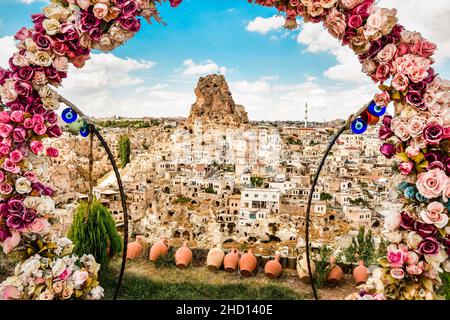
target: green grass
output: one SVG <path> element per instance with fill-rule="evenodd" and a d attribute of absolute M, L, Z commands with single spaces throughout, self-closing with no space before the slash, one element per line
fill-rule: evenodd
<path fill-rule="evenodd" d="M 294 300 L 303 299 L 304 297 L 290 288 L 275 281 L 271 282 L 241 279 L 237 276 L 230 275 L 222 271 L 218 272 L 211 272 L 203 268 L 189 268 L 185 270 L 179 270 L 173 267 L 156 268 L 148 262 L 140 261 L 129 262 L 119 299 L 130 300 L 214 300 L 222 299 L 241 300 Z M 112 299 L 118 278 L 118 265 L 116 261 L 110 269 L 101 274 L 100 282 L 105 289 L 105 299 Z"/>

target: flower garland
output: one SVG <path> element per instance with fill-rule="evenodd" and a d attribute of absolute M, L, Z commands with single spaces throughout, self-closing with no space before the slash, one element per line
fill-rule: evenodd
<path fill-rule="evenodd" d="M 70 256 L 73 246 L 64 239 L 52 239 L 49 218 L 54 212 L 55 204 L 52 198 L 54 190 L 46 184 L 45 157 L 58 157 L 59 151 L 51 146 L 45 149 L 42 139 L 61 137 L 62 130 L 58 123 L 58 117 L 55 112 L 59 107 L 58 95 L 53 88 L 61 85 L 62 79 L 66 78 L 70 63 L 80 69 L 90 57 L 91 49 L 109 51 L 124 43 L 138 32 L 141 25 L 138 16 L 142 16 L 150 22 L 151 18 L 161 22 L 155 6 L 162 0 L 53 0 L 51 4 L 43 9 L 43 13 L 32 16 L 33 27 L 20 29 L 15 36 L 18 52 L 9 59 L 9 69 L 0 69 L 0 186 L 0 244 L 6 254 L 18 249 L 27 259 L 17 266 L 15 274 L 0 285 L 0 298 L 45 299 L 56 298 L 101 298 L 104 292 L 96 280 L 99 267 L 91 257 Z M 58 248 L 62 240 L 70 250 L 62 255 L 62 250 L 52 250 L 48 248 Z M 182 1 L 170 0 L 172 6 L 176 6 Z"/>
<path fill-rule="evenodd" d="M 329 33 L 354 51 L 362 65 L 362 71 L 372 78 L 375 83 L 379 83 L 382 92 L 375 96 L 374 101 L 378 106 L 387 106 L 390 102 L 394 102 L 395 116 L 385 116 L 379 134 L 380 139 L 384 142 L 380 150 L 387 158 L 395 157 L 400 161 L 398 168 L 403 181 L 398 186 L 400 198 L 404 204 L 404 212 L 392 212 L 385 221 L 386 237 L 391 242 L 386 258 L 380 260 L 381 268 L 377 270 L 358 294 L 359 299 L 437 299 L 435 288 L 441 284 L 439 273 L 450 272 L 450 228 L 449 224 L 450 172 L 450 122 L 449 99 L 450 82 L 439 78 L 432 67 L 436 45 L 423 38 L 420 33 L 407 31 L 397 23 L 396 10 L 381 8 L 372 0 L 248 0 L 260 5 L 274 7 L 286 14 L 286 28 L 297 27 L 297 17 L 302 16 L 305 22 L 322 22 Z"/>
<path fill-rule="evenodd" d="M 381 8 L 372 0 L 247 0 L 258 5 L 273 7 L 286 14 L 286 29 L 297 28 L 297 17 L 302 17 L 305 22 L 322 23 L 331 35 L 353 50 L 362 64 L 362 71 L 380 85 L 381 92 L 373 100 L 379 107 L 394 102 L 396 117 L 384 116 L 379 138 L 385 142 L 379 150 L 388 158 L 396 157 L 401 161 L 398 168 L 404 180 L 398 186 L 404 206 L 404 212 L 390 214 L 385 223 L 390 244 L 386 258 L 381 261 L 382 267 L 375 272 L 358 296 L 364 299 L 437 299 L 434 289 L 440 284 L 439 272 L 450 271 L 450 229 L 448 225 L 450 186 L 448 175 L 450 170 L 449 149 L 450 128 L 449 97 L 450 82 L 439 78 L 432 67 L 436 45 L 426 40 L 418 32 L 409 32 L 397 23 L 396 10 Z M 50 225 L 47 218 L 54 211 L 53 190 L 46 183 L 42 160 L 43 153 L 50 157 L 58 157 L 58 150 L 50 147 L 45 150 L 41 139 L 59 137 L 62 133 L 55 110 L 59 107 L 58 96 L 52 87 L 58 87 L 66 76 L 69 64 L 81 68 L 89 58 L 91 49 L 112 50 L 134 36 L 141 26 L 139 16 L 161 22 L 156 6 L 161 0 L 54 0 L 41 14 L 31 16 L 34 24 L 32 29 L 22 28 L 16 35 L 18 51 L 10 60 L 10 69 L 0 69 L 0 98 L 4 105 L 0 118 L 0 167 L 0 242 L 5 252 L 9 253 L 21 243 L 30 258 L 16 270 L 16 277 L 30 280 L 28 265 L 41 264 L 30 272 L 38 282 L 43 281 L 33 272 L 48 271 L 63 261 L 70 273 L 83 269 L 83 259 L 64 262 L 58 255 L 50 255 L 52 261 L 42 260 L 42 254 L 34 255 L 37 243 L 47 242 L 55 246 L 48 238 Z M 25 286 L 8 279 L 2 287 L 3 296 L 35 298 L 42 295 L 24 294 Z M 73 291 L 73 297 L 101 297 L 100 289 L 87 286 L 87 291 Z M 59 286 L 48 280 L 43 298 L 58 297 Z M 72 284 L 79 287 L 80 274 L 73 275 Z M 169 0 L 174 8 L 183 0 Z M 93 271 L 90 283 L 97 275 Z"/>

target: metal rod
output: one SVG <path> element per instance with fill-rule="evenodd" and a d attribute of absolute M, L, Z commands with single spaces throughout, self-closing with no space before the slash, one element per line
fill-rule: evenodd
<path fill-rule="evenodd" d="M 342 133 L 349 128 L 352 122 L 358 117 L 367 109 L 368 105 L 363 106 L 357 113 L 350 116 L 343 127 L 338 131 L 329 144 L 323 156 L 319 165 L 312 184 L 308 198 L 307 208 L 306 213 L 306 234 L 305 238 L 306 246 L 306 255 L 307 259 L 308 271 L 311 286 L 315 300 L 319 300 L 318 296 L 314 282 L 311 266 L 310 247 L 309 235 L 310 217 L 310 213 L 313 195 L 317 182 L 326 160 L 332 148 Z"/>
<path fill-rule="evenodd" d="M 91 119 L 81 111 L 78 107 L 68 100 L 62 96 L 58 94 L 58 100 L 68 106 L 77 113 L 79 117 L 83 118 L 89 125 L 89 129 L 95 134 L 101 143 L 105 150 L 115 173 L 120 193 L 123 210 L 124 232 L 124 244 L 122 256 L 122 261 L 120 273 L 113 300 L 117 300 L 118 295 L 122 284 L 126 266 L 126 262 L 128 241 L 129 234 L 128 229 L 128 213 L 126 200 L 126 196 L 123 185 L 119 169 L 112 153 L 107 143 L 96 127 Z"/>

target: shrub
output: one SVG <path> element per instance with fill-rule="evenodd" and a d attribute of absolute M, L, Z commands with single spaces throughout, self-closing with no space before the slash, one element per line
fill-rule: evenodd
<path fill-rule="evenodd" d="M 85 214 L 88 209 L 87 203 L 83 202 L 78 205 L 72 225 L 69 231 L 68 236 L 73 242 L 75 246 L 74 253 L 81 257 L 84 254 L 92 254 L 101 265 L 106 265 L 110 258 L 121 253 L 122 249 L 122 240 L 116 229 L 115 223 L 108 209 L 103 206 L 100 202 L 94 200 L 89 213 L 87 223 L 85 220 Z"/>
<path fill-rule="evenodd" d="M 125 167 L 129 162 L 130 164 L 131 147 L 131 143 L 129 137 L 124 135 L 119 138 L 119 143 L 118 141 L 119 147 L 119 152 L 121 163 L 122 168 L 126 168 Z"/>

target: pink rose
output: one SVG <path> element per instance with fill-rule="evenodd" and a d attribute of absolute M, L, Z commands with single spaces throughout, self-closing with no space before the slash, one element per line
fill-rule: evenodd
<path fill-rule="evenodd" d="M 406 268 L 407 273 L 411 275 L 418 275 L 422 274 L 423 270 L 417 265 L 411 264 L 413 265 L 408 265 Z"/>
<path fill-rule="evenodd" d="M 417 54 L 423 57 L 429 57 L 433 55 L 437 47 L 436 44 L 430 42 L 426 40 L 419 40 L 414 43 L 411 47 L 411 51 L 413 54 Z"/>
<path fill-rule="evenodd" d="M 439 145 L 440 141 L 444 138 L 444 129 L 441 124 L 437 121 L 431 121 L 425 128 L 423 132 L 424 137 L 428 144 L 433 145 Z"/>
<path fill-rule="evenodd" d="M 387 259 L 389 263 L 392 268 L 398 268 L 402 267 L 405 262 L 407 258 L 407 254 L 402 250 L 391 250 L 393 251 L 388 251 L 387 255 Z"/>
<path fill-rule="evenodd" d="M 101 19 L 105 18 L 107 16 L 108 12 L 108 7 L 106 4 L 102 3 L 98 3 L 94 6 L 93 11 L 93 13 L 96 18 Z"/>
<path fill-rule="evenodd" d="M 79 287 L 84 284 L 88 277 L 88 272 L 80 270 L 78 270 L 74 272 L 72 277 L 76 287 Z"/>
<path fill-rule="evenodd" d="M 418 156 L 420 153 L 420 149 L 416 147 L 412 146 L 408 146 L 405 150 L 406 153 L 409 158 L 412 158 Z"/>
<path fill-rule="evenodd" d="M 335 8 L 333 8 L 327 18 L 324 25 L 332 36 L 341 40 L 345 32 L 346 26 L 345 16 L 341 13 Z"/>
<path fill-rule="evenodd" d="M 40 233 L 46 230 L 50 227 L 50 224 L 47 219 L 43 218 L 38 218 L 34 220 L 34 221 L 29 227 L 30 232 L 36 233 Z"/>
<path fill-rule="evenodd" d="M 41 115 L 36 114 L 32 116 L 34 117 L 32 118 L 35 124 L 43 124 L 45 120 L 43 116 Z"/>
<path fill-rule="evenodd" d="M 439 197 L 443 194 L 444 190 L 446 187 L 448 182 L 448 178 L 445 172 L 439 169 L 434 169 L 427 172 L 420 173 L 416 182 L 417 187 L 419 192 L 426 198 L 431 199 Z"/>
<path fill-rule="evenodd" d="M 392 85 L 397 91 L 401 91 L 401 92 L 405 91 L 408 87 L 409 83 L 409 79 L 404 75 L 400 74 L 396 74 L 392 80 Z"/>
<path fill-rule="evenodd" d="M 58 157 L 59 156 L 59 152 L 58 149 L 52 147 L 48 147 L 46 151 L 47 156 L 54 158 Z"/>
<path fill-rule="evenodd" d="M 418 263 L 419 259 L 419 257 L 417 253 L 413 251 L 408 251 L 407 253 L 407 257 L 406 261 L 405 261 L 407 265 L 414 265 Z"/>
<path fill-rule="evenodd" d="M 1 292 L 1 298 L 0 300 L 17 300 L 19 299 L 21 295 L 19 290 L 15 287 L 10 285 L 7 286 L 2 288 L 0 292 Z"/>
<path fill-rule="evenodd" d="M 381 92 L 383 93 L 377 93 L 375 96 L 374 100 L 378 107 L 379 106 L 388 106 L 391 100 L 389 93 L 385 91 Z"/>
<path fill-rule="evenodd" d="M 450 198 L 450 180 L 449 178 L 446 186 L 444 189 L 443 196 L 443 200 L 446 202 L 448 202 Z"/>
<path fill-rule="evenodd" d="M 10 122 L 10 116 L 8 112 L 6 111 L 2 111 L 0 114 L 0 121 L 1 123 L 5 123 L 5 124 Z"/>
<path fill-rule="evenodd" d="M 0 154 L 3 156 L 8 155 L 10 152 L 10 147 L 7 145 L 2 143 L 1 145 L 0 143 Z"/>
<path fill-rule="evenodd" d="M 351 15 L 348 21 L 348 25 L 350 28 L 357 29 L 362 25 L 362 17 L 360 15 L 356 14 L 355 15 Z"/>
<path fill-rule="evenodd" d="M 412 82 L 417 83 L 422 81 L 429 76 L 428 72 L 426 68 L 418 66 L 411 66 L 408 71 L 408 75 L 410 79 Z"/>
<path fill-rule="evenodd" d="M 3 168 L 8 172 L 16 174 L 19 173 L 20 169 L 20 167 L 14 162 L 10 159 L 6 159 L 3 164 Z"/>
<path fill-rule="evenodd" d="M 43 151 L 44 149 L 44 147 L 42 143 L 38 141 L 31 141 L 30 143 L 30 147 L 31 151 L 35 154 L 37 154 Z"/>
<path fill-rule="evenodd" d="M 36 124 L 33 129 L 34 132 L 38 135 L 44 135 L 46 133 L 47 129 L 47 127 L 42 123 L 38 124 Z"/>
<path fill-rule="evenodd" d="M 425 117 L 421 117 L 416 115 L 414 116 L 408 120 L 407 127 L 409 133 L 412 137 L 416 137 L 422 134 L 425 127 L 426 121 Z"/>
<path fill-rule="evenodd" d="M 27 136 L 27 131 L 22 127 L 17 127 L 13 129 L 12 134 L 12 138 L 14 142 L 24 142 Z"/>
<path fill-rule="evenodd" d="M 28 129 L 32 129 L 33 128 L 35 124 L 33 119 L 32 118 L 28 118 L 24 120 L 23 124 L 24 128 Z"/>
<path fill-rule="evenodd" d="M 26 178 L 31 182 L 34 183 L 38 182 L 38 179 L 35 173 L 31 171 L 29 171 L 25 173 L 24 176 Z"/>
<path fill-rule="evenodd" d="M 405 274 L 404 270 L 400 268 L 393 268 L 395 269 L 391 269 L 390 274 L 394 279 L 400 280 L 404 278 Z"/>
<path fill-rule="evenodd" d="M 374 13 L 369 16 L 369 17 L 366 24 L 368 30 L 367 30 L 369 35 L 372 35 L 379 31 L 381 31 L 383 28 L 387 23 L 387 16 L 379 13 Z"/>
<path fill-rule="evenodd" d="M 18 163 L 18 162 L 22 161 L 23 157 L 23 155 L 21 151 L 19 150 L 14 150 L 12 153 L 11 151 L 10 158 L 14 163 Z"/>
<path fill-rule="evenodd" d="M 402 123 L 395 128 L 394 133 L 400 140 L 405 141 L 409 140 L 411 136 L 406 126 Z"/>
<path fill-rule="evenodd" d="M 2 244 L 3 250 L 5 254 L 9 254 L 15 247 L 17 247 L 20 242 L 21 238 L 20 233 L 16 231 L 12 231 L 12 236 L 6 239 Z"/>
<path fill-rule="evenodd" d="M 382 64 L 386 64 L 390 62 L 394 57 L 397 51 L 397 48 L 395 44 L 387 44 L 377 55 L 377 57 L 378 61 Z"/>
<path fill-rule="evenodd" d="M 414 166 L 413 162 L 403 162 L 399 164 L 399 169 L 401 173 L 401 174 L 405 175 L 409 175 L 414 167 Z"/>
<path fill-rule="evenodd" d="M 5 176 L 4 172 L 0 170 L 0 183 L 4 181 L 5 177 Z"/>
<path fill-rule="evenodd" d="M 76 1 L 78 5 L 80 8 L 85 10 L 89 8 L 90 4 L 90 0 L 78 0 Z"/>
<path fill-rule="evenodd" d="M 18 111 L 13 111 L 10 116 L 11 121 L 12 121 L 16 123 L 22 123 L 24 120 L 23 111 L 17 110 Z"/>
<path fill-rule="evenodd" d="M 388 64 L 380 64 L 377 69 L 375 75 L 376 79 L 381 82 L 383 82 L 389 78 L 390 74 L 390 68 Z"/>
<path fill-rule="evenodd" d="M 0 123 L 0 136 L 4 138 L 9 137 L 14 128 L 12 125 L 3 123 Z"/>
<path fill-rule="evenodd" d="M 341 0 L 341 1 L 343 5 L 346 9 L 352 9 L 361 4 L 365 0 Z"/>
<path fill-rule="evenodd" d="M 439 202 L 432 202 L 427 206 L 427 210 L 421 211 L 420 215 L 423 221 L 428 224 L 433 224 L 437 227 L 440 228 L 444 228 L 447 224 L 449 219 L 448 218 L 447 214 L 443 214 L 445 208 L 443 204 Z"/>

